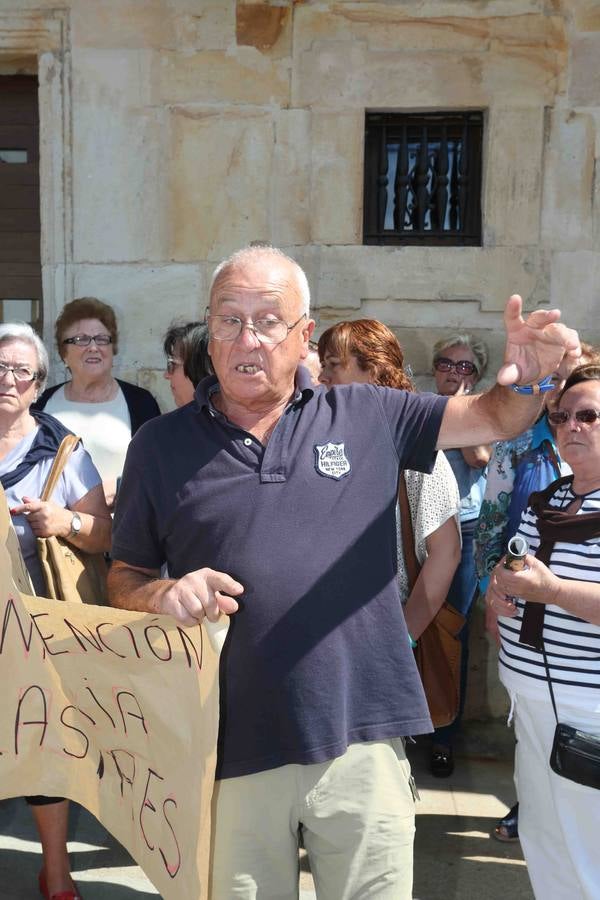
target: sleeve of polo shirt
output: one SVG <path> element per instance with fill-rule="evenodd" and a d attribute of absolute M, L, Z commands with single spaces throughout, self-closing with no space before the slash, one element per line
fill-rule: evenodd
<path fill-rule="evenodd" d="M 374 388 L 379 402 L 381 411 L 388 428 L 399 458 L 400 468 L 411 469 L 429 474 L 433 469 L 436 457 L 436 445 L 447 398 L 433 393 L 415 393 L 389 388 Z"/>
<path fill-rule="evenodd" d="M 152 482 L 152 469 L 148 462 L 151 457 L 145 444 L 143 427 L 132 440 L 129 446 L 119 489 L 113 524 L 112 558 L 133 566 L 151 569 L 159 569 L 165 561 L 158 532 L 158 522 L 156 505 L 153 501 Z"/>

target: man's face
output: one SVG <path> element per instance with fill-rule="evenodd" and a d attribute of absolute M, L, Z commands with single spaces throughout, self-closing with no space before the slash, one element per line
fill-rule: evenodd
<path fill-rule="evenodd" d="M 303 317 L 280 344 L 262 343 L 250 328 L 244 327 L 238 337 L 231 341 L 221 341 L 211 338 L 209 344 L 209 353 L 225 399 L 252 409 L 258 409 L 285 401 L 292 394 L 297 366 L 307 355 L 309 339 L 314 329 L 314 322 Z M 244 323 L 276 317 L 291 325 L 302 317 L 303 303 L 293 266 L 285 260 L 265 255 L 227 269 L 214 285 L 210 305 L 210 315 L 239 317 Z"/>

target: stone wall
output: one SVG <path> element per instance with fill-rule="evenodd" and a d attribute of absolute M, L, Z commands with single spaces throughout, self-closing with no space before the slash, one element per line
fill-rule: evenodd
<path fill-rule="evenodd" d="M 375 315 L 396 329 L 417 375 L 426 374 L 431 344 L 445 328 L 469 328 L 489 339 L 495 364 L 501 349 L 500 321 L 503 301 L 512 290 L 522 292 L 528 306 L 561 305 L 567 318 L 593 340 L 600 340 L 597 309 L 600 262 L 600 180 L 595 177 L 600 145 L 600 11 L 594 0 L 398 0 L 394 2 L 205 2 L 201 0 L 66 0 L 0 0 L 0 72 L 41 70 L 45 315 L 49 335 L 55 312 L 72 296 L 92 292 L 116 305 L 123 325 L 120 371 L 154 387 L 168 404 L 161 378 L 160 337 L 172 317 L 202 315 L 210 270 L 224 254 L 251 240 L 268 240 L 292 252 L 308 270 L 319 328 L 343 316 Z M 362 247 L 362 164 L 365 109 L 485 109 L 483 247 Z M 50 106 L 43 100 L 51 91 L 59 95 Z"/>
<path fill-rule="evenodd" d="M 558 305 L 589 340 L 600 342 L 599 304 L 600 264 L 600 66 L 600 8 L 596 0 L 405 0 L 394 2 L 173 0 L 0 0 L 0 73 L 40 72 L 43 262 L 45 331 L 50 342 L 55 313 L 72 297 L 92 293 L 117 307 L 122 333 L 118 372 L 153 389 L 165 409 L 171 404 L 162 373 L 161 337 L 172 317 L 202 317 L 211 270 L 223 255 L 251 240 L 267 240 L 286 249 L 307 268 L 319 330 L 342 317 L 376 316 L 395 328 L 421 384 L 426 384 L 431 345 L 445 329 L 467 328 L 489 340 L 494 368 L 501 354 L 501 309 L 509 293 L 522 292 L 528 307 Z M 364 110 L 429 110 L 462 108 L 485 109 L 482 248 L 362 246 Z"/>

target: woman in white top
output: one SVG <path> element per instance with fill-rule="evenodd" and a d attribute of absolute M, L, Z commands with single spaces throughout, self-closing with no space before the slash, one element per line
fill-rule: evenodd
<path fill-rule="evenodd" d="M 428 475 L 412 471 L 404 471 L 414 533 L 416 556 L 422 567 L 413 588 L 410 592 L 403 554 L 401 536 L 398 532 L 398 586 L 409 633 L 415 641 L 430 623 L 442 605 L 460 559 L 459 495 L 456 480 L 443 453 L 439 452 L 432 473 Z M 320 381 L 327 386 L 363 382 L 413 391 L 413 386 L 403 369 L 403 352 L 393 332 L 377 320 L 363 319 L 336 324 L 323 333 L 318 343 L 322 367 Z"/>
<path fill-rule="evenodd" d="M 118 335 L 116 318 L 113 308 L 92 296 L 76 299 L 65 305 L 55 324 L 55 334 L 58 351 L 71 376 L 71 380 L 46 390 L 41 396 L 35 408 L 48 412 L 81 438 L 101 475 L 108 504 L 112 508 L 116 493 L 117 481 L 121 474 L 128 445 L 133 434 L 146 421 L 161 413 L 156 401 L 147 390 L 115 378 L 112 372 L 114 358 L 118 349 Z"/>
<path fill-rule="evenodd" d="M 48 370 L 48 357 L 42 342 L 28 324 L 6 324 L 0 326 L 0 480 L 4 489 L 23 556 L 36 592 L 43 597 L 46 590 L 36 551 L 36 538 L 57 535 L 83 550 L 95 553 L 109 550 L 112 520 L 106 504 L 99 474 L 86 451 L 80 445 L 71 455 L 50 501 L 43 502 L 39 499 L 62 438 L 68 433 L 60 423 L 45 413 L 29 409 L 44 386 Z M 66 845 L 68 818 L 68 801 L 56 798 L 29 798 L 42 843 L 43 865 L 39 878 L 40 890 L 45 897 L 61 896 L 61 900 L 75 900 L 78 896 L 71 878 Z"/>

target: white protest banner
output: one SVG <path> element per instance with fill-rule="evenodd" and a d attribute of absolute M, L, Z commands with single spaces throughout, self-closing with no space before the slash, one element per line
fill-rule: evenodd
<path fill-rule="evenodd" d="M 218 656 L 203 628 L 185 629 L 177 627 L 171 618 L 41 599 L 20 592 L 13 576 L 14 541 L 9 537 L 10 521 L 6 501 L 0 487 L 0 669 L 3 695 L 0 707 L 0 798 L 39 794 L 68 798 L 86 807 L 123 844 L 166 900 L 205 900 L 208 894 L 208 858 L 210 842 L 210 803 L 214 779 L 218 722 Z M 23 576 L 15 559 L 21 585 Z"/>

